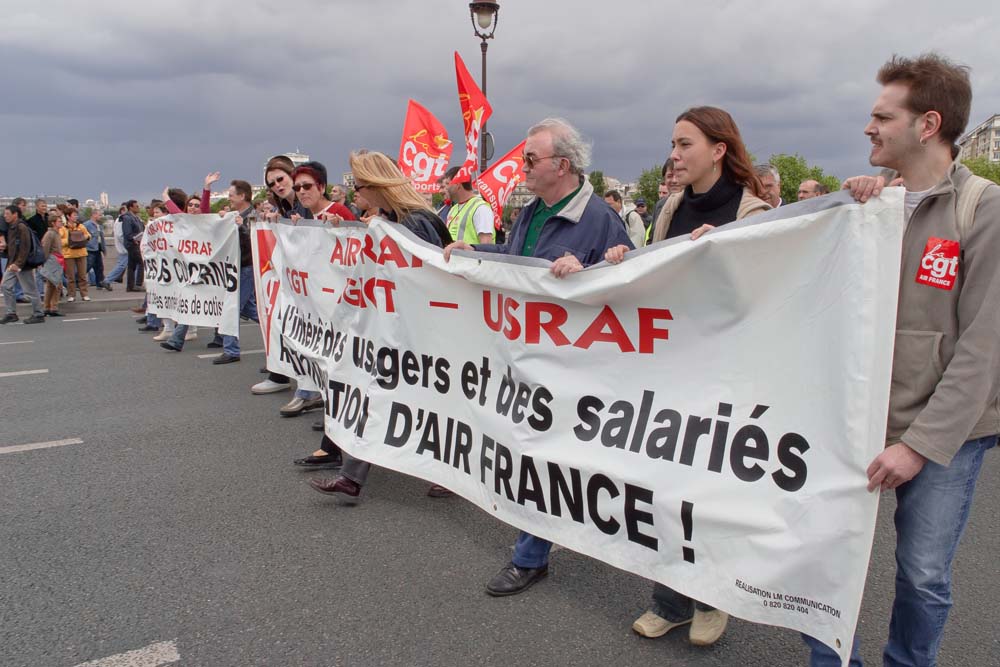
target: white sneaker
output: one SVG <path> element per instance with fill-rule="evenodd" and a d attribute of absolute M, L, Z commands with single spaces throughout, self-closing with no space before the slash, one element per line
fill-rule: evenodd
<path fill-rule="evenodd" d="M 83 296 L 82 300 L 86 302 L 92 301 L 90 300 L 92 299 L 88 296 Z"/>
<path fill-rule="evenodd" d="M 164 341 L 169 340 L 172 336 L 172 332 L 168 332 L 164 330 L 152 339 L 155 341 Z"/>
<path fill-rule="evenodd" d="M 184 341 L 185 340 L 186 341 L 194 340 L 198 338 L 198 335 L 196 331 L 192 331 L 190 330 L 186 333 Z"/>
<path fill-rule="evenodd" d="M 257 395 L 275 393 L 286 390 L 290 388 L 290 383 L 280 383 L 274 382 L 268 379 L 251 386 L 251 393 Z"/>
<path fill-rule="evenodd" d="M 75 301 L 75 297 L 73 296 L 71 296 L 67 298 L 67 302 L 73 302 Z"/>
<path fill-rule="evenodd" d="M 724 632 L 727 626 L 729 614 L 720 610 L 702 611 L 696 609 L 689 632 L 689 640 L 691 644 L 699 646 L 708 646 L 714 644 Z"/>

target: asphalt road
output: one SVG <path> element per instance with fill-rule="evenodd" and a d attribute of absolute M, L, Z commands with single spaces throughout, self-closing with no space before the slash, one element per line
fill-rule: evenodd
<path fill-rule="evenodd" d="M 181 354 L 169 354 L 136 329 L 128 312 L 75 315 L 91 319 L 0 327 L 0 373 L 47 369 L 48 373 L 0 378 L 0 447 L 77 438 L 83 443 L 0 455 L 0 666 L 68 667 L 173 640 L 182 666 L 553 665 L 789 666 L 807 664 L 807 653 L 795 632 L 733 620 L 722 640 L 707 650 L 689 646 L 683 630 L 654 641 L 632 634 L 630 623 L 646 609 L 651 585 L 643 579 L 563 549 L 553 553 L 550 577 L 522 595 L 500 600 L 485 596 L 482 586 L 509 557 L 515 532 L 461 499 L 432 500 L 425 496 L 427 482 L 380 470 L 373 471 L 363 504 L 344 509 L 306 486 L 309 475 L 293 468 L 291 459 L 313 450 L 319 439 L 310 429 L 312 416 L 281 420 L 276 413 L 289 394 L 252 397 L 248 387 L 261 378 L 262 354 L 246 355 L 241 363 L 217 367 L 195 355 L 208 353 L 204 335 Z M 945 636 L 940 665 L 960 667 L 1000 666 L 1000 527 L 995 517 L 1000 498 L 1000 452 L 988 454 L 966 536 L 955 566 L 956 604 Z M 860 626 L 866 665 L 879 665 L 893 588 L 893 499 L 884 498 Z M 244 350 L 261 349 L 259 329 L 243 326 Z"/>

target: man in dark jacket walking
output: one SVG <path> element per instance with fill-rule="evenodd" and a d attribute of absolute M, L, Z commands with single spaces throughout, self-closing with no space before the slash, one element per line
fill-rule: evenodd
<path fill-rule="evenodd" d="M 141 235 L 143 231 L 143 226 L 138 214 L 140 209 L 138 202 L 135 200 L 131 200 L 126 203 L 127 211 L 122 217 L 122 234 L 125 247 L 128 254 L 128 261 L 126 285 L 128 292 L 141 291 L 143 284 L 143 270 L 140 249 Z"/>
<path fill-rule="evenodd" d="M 32 233 L 24 221 L 20 210 L 15 204 L 6 208 L 3 214 L 8 230 L 5 241 L 8 262 L 0 286 L 4 296 L 6 313 L 0 324 L 7 324 L 18 320 L 14 290 L 15 284 L 20 284 L 24 293 L 32 303 L 33 316 L 25 320 L 26 325 L 45 321 L 36 285 L 34 268 L 27 268 L 25 264 L 32 249 Z"/>

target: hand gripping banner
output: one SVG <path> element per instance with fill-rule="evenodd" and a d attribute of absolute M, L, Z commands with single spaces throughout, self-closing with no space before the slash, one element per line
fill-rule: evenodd
<path fill-rule="evenodd" d="M 153 220 L 146 226 L 140 248 L 143 257 L 144 281 L 147 294 L 147 311 L 163 318 L 170 318 L 181 324 L 214 327 L 223 335 L 239 336 L 239 292 L 240 254 L 235 212 L 223 217 L 213 214 L 194 215 L 174 214 Z"/>
<path fill-rule="evenodd" d="M 295 260 L 322 325 L 322 351 L 294 339 L 285 343 L 325 367 L 326 433 L 346 451 L 378 465 L 440 483 L 513 526 L 656 581 L 744 619 L 801 630 L 832 646 L 847 660 L 861 602 L 879 498 L 867 492 L 865 468 L 884 446 L 903 223 L 901 190 L 889 188 L 880 198 L 860 206 L 841 194 L 771 211 L 717 230 L 697 241 L 678 239 L 634 251 L 618 266 L 601 264 L 559 281 L 543 260 L 457 252 L 450 261 L 397 225 L 377 219 L 368 229 L 324 229 L 326 249 Z M 275 224 L 275 255 L 301 230 Z M 280 299 L 299 299 L 293 280 L 279 286 Z M 352 271 L 336 278 L 323 263 Z"/>

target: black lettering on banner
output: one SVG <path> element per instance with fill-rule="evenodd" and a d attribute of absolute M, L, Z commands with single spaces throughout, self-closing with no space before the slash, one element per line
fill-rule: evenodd
<path fill-rule="evenodd" d="M 651 459 L 672 462 L 691 467 L 696 466 L 696 460 L 706 460 L 706 470 L 718 474 L 731 473 L 740 481 L 754 483 L 769 475 L 765 465 L 772 461 L 775 451 L 763 424 L 753 423 L 743 425 L 730 437 L 733 408 L 732 403 L 718 403 L 717 417 L 686 416 L 670 408 L 656 410 L 654 415 L 655 392 L 643 389 L 638 411 L 628 399 L 617 399 L 608 406 L 598 396 L 584 395 L 577 400 L 577 421 L 572 430 L 577 439 L 584 443 L 591 442 L 599 436 L 603 446 L 646 456 Z M 776 456 L 779 469 L 770 471 L 769 477 L 779 488 L 787 492 L 796 492 L 803 488 L 808 477 L 808 466 L 804 455 L 811 448 L 805 437 L 797 433 L 786 433 L 779 437 Z M 771 407 L 767 405 L 756 404 L 749 415 L 749 420 L 759 420 Z M 699 455 L 699 446 L 706 437 L 711 441 L 709 452 Z M 507 405 L 516 402 L 511 389 L 507 389 Z M 514 387 L 511 379 L 506 385 Z"/>

